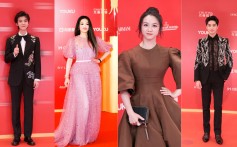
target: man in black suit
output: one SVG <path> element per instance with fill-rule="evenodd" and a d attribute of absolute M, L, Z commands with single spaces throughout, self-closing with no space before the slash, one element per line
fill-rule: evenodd
<path fill-rule="evenodd" d="M 195 64 L 194 73 L 194 80 L 197 88 L 201 89 L 202 93 L 203 120 L 204 134 L 202 140 L 205 142 L 209 141 L 210 133 L 210 111 L 211 93 L 213 90 L 214 100 L 214 125 L 215 139 L 218 144 L 222 144 L 223 140 L 221 136 L 222 110 L 223 90 L 225 80 L 227 80 L 230 74 L 233 64 L 232 53 L 231 55 L 228 39 L 218 36 L 217 32 L 218 28 L 219 21 L 216 16 L 211 16 L 206 18 L 206 27 L 208 34 L 208 36 L 199 40 L 197 48 Z"/>
<path fill-rule="evenodd" d="M 6 63 L 10 63 L 10 68 L 8 82 L 10 86 L 12 105 L 12 122 L 14 133 L 14 138 L 11 144 L 15 146 L 19 145 L 20 141 L 21 132 L 20 109 L 21 97 L 23 92 L 24 100 L 24 141 L 29 145 L 35 145 L 35 143 L 31 137 L 32 132 L 33 116 L 33 103 L 34 89 L 39 86 L 39 81 L 41 77 L 41 71 L 40 48 L 40 43 L 39 38 L 31 35 L 27 31 L 30 19 L 29 15 L 25 11 L 21 11 L 16 14 L 14 21 L 18 27 L 19 31 L 16 35 L 14 35 L 7 39 L 6 44 L 5 55 L 4 59 Z"/>

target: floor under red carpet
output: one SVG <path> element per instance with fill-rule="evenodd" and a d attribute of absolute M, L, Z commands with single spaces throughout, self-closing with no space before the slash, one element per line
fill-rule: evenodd
<path fill-rule="evenodd" d="M 101 121 L 101 123 L 99 135 L 97 139 L 94 143 L 89 144 L 82 147 L 117 147 L 117 113 L 114 113 L 102 112 Z M 55 126 L 59 126 L 58 125 L 60 118 L 61 113 L 55 113 Z M 79 147 L 77 146 L 70 145 L 66 147 Z"/>
<path fill-rule="evenodd" d="M 215 141 L 214 131 L 213 124 L 213 118 L 214 116 L 212 112 L 211 114 L 211 121 L 210 126 L 211 124 L 210 140 L 206 143 L 205 144 L 202 140 L 203 133 L 202 120 L 202 113 L 200 112 L 182 112 L 182 147 L 215 147 L 219 146 Z M 222 120 L 222 137 L 224 141 L 223 142 L 222 147 L 237 147 L 237 141 L 236 137 L 237 127 L 237 114 L 233 114 L 223 113 Z"/>

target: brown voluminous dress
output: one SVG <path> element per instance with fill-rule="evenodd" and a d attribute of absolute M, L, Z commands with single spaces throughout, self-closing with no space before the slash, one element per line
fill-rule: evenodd
<path fill-rule="evenodd" d="M 181 147 L 181 110 L 179 105 L 173 98 L 169 96 L 165 96 L 160 93 L 160 89 L 164 86 L 163 80 L 166 72 L 169 67 L 172 69 L 173 76 L 176 83 L 176 88 L 181 88 L 181 59 L 179 50 L 171 48 L 166 48 L 156 45 L 155 47 L 149 50 L 144 49 L 138 46 L 130 50 L 124 52 L 119 55 L 119 65 L 118 69 L 119 77 L 118 81 L 119 83 L 118 88 L 119 92 L 126 90 L 131 94 L 131 102 L 132 106 L 144 106 L 148 107 L 150 112 L 147 126 L 149 137 L 148 141 L 146 137 L 144 125 L 138 127 L 130 125 L 128 121 L 128 117 L 126 111 L 124 113 L 119 125 L 119 147 Z"/>

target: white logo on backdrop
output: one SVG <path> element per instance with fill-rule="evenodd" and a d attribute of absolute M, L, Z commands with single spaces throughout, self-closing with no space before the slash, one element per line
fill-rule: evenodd
<path fill-rule="evenodd" d="M 230 50 L 232 54 L 233 54 L 237 53 L 237 49 L 235 50 L 232 49 Z"/>
<path fill-rule="evenodd" d="M 236 74 L 237 73 L 237 69 L 232 69 L 231 72 L 232 74 Z"/>
<path fill-rule="evenodd" d="M 131 27 L 129 26 L 125 26 L 127 27 L 118 27 L 118 31 L 121 32 L 131 31 Z"/>
<path fill-rule="evenodd" d="M 121 110 L 125 110 L 125 107 L 123 103 L 120 103 L 118 108 L 119 112 Z"/>
<path fill-rule="evenodd" d="M 230 16 L 237 16 L 237 13 L 230 13 Z"/>
<path fill-rule="evenodd" d="M 104 11 L 104 14 L 108 14 L 108 10 L 106 9 L 98 8 L 94 8 L 93 11 L 94 14 L 102 14 Z"/>
<path fill-rule="evenodd" d="M 75 28 L 59 28 L 59 32 L 74 32 Z"/>
<path fill-rule="evenodd" d="M 213 12 L 209 11 L 199 11 L 199 17 L 208 17 L 213 15 Z"/>
<path fill-rule="evenodd" d="M 170 23 L 166 22 L 165 22 L 162 29 L 164 30 L 162 31 L 170 31 L 177 30 L 179 27 L 176 25 L 174 25 L 172 26 L 168 24 Z"/>
<path fill-rule="evenodd" d="M 237 36 L 237 31 L 233 31 L 231 32 L 232 36 Z"/>
<path fill-rule="evenodd" d="M 57 69 L 60 70 L 65 70 L 67 68 L 64 66 L 57 66 Z"/>
<path fill-rule="evenodd" d="M 66 46 L 58 46 L 58 50 L 62 50 L 65 49 Z"/>
<path fill-rule="evenodd" d="M 74 14 L 75 13 L 75 9 L 62 9 L 58 11 L 61 13 L 66 14 Z"/>
<path fill-rule="evenodd" d="M 227 91 L 237 91 L 237 87 L 227 87 Z"/>
<path fill-rule="evenodd" d="M 108 31 L 110 29 L 106 28 L 102 29 L 103 28 L 96 27 L 92 29 L 94 29 L 94 31 L 103 31 L 101 30 L 105 31 Z"/>
<path fill-rule="evenodd" d="M 199 30 L 198 33 L 200 35 L 207 35 L 208 33 L 208 31 L 203 31 Z"/>

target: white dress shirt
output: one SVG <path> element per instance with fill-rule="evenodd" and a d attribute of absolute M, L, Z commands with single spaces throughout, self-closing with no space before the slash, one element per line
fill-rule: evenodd
<path fill-rule="evenodd" d="M 20 40 L 23 56 L 24 54 L 26 42 L 23 37 L 22 37 L 21 42 Z M 20 32 L 18 34 L 19 36 L 26 36 L 27 35 L 27 31 L 25 35 L 20 34 Z"/>

